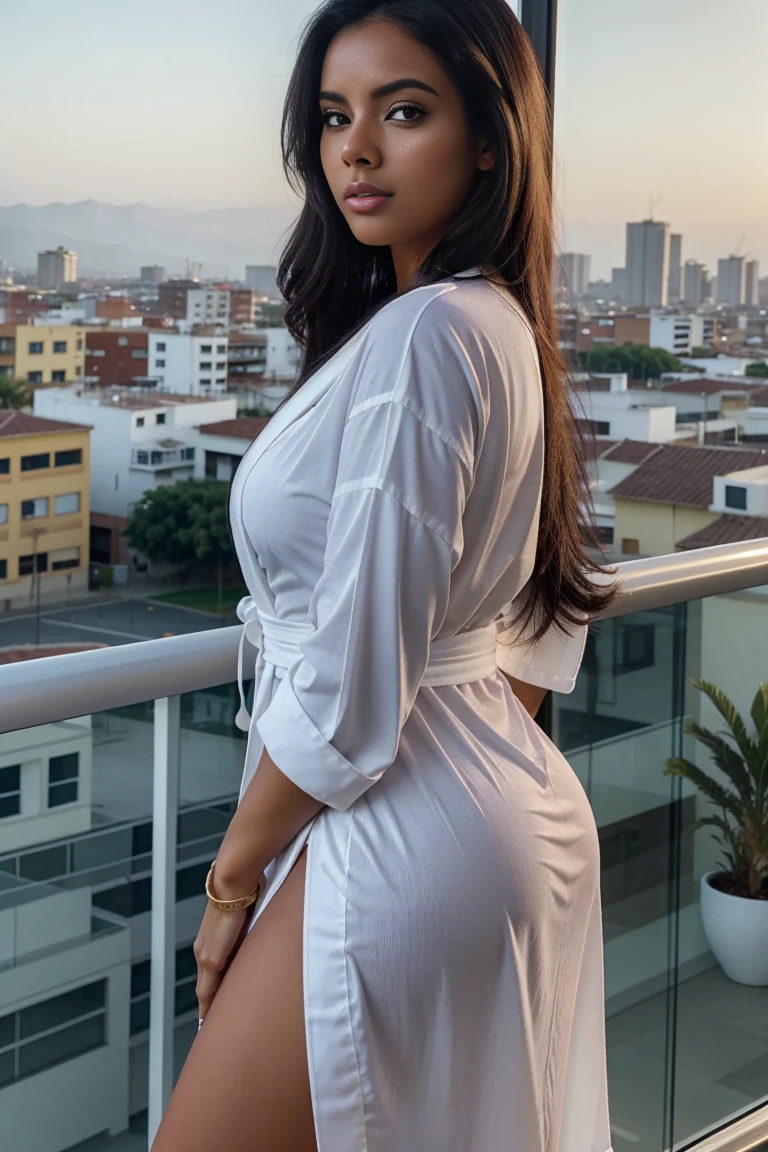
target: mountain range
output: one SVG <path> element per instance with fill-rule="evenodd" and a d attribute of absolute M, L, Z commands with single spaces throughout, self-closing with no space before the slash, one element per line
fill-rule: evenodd
<path fill-rule="evenodd" d="M 18 270 L 36 270 L 38 252 L 61 245 L 77 251 L 79 275 L 138 276 L 140 265 L 161 264 L 169 275 L 185 274 L 187 260 L 202 263 L 201 276 L 243 279 L 245 264 L 274 263 L 298 209 L 287 203 L 201 211 L 160 208 L 141 203 L 117 206 L 90 200 L 73 203 L 53 203 L 41 206 L 21 204 L 0 207 L 0 259 Z"/>

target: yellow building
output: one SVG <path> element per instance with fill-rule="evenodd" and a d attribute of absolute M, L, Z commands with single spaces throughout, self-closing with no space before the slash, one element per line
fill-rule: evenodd
<path fill-rule="evenodd" d="M 690 446 L 664 443 L 630 474 L 608 491 L 615 503 L 615 516 L 613 556 L 649 556 L 673 554 L 678 543 L 717 521 L 725 509 L 713 507 L 714 499 L 713 483 L 716 477 L 768 464 L 768 451 L 754 446 L 739 448 L 720 446 Z"/>
<path fill-rule="evenodd" d="M 13 410 L 0 409 L 0 609 L 33 604 L 36 598 L 35 571 L 39 574 L 39 593 L 41 601 L 66 596 L 68 590 L 86 591 L 88 586 L 90 519 L 90 426 L 37 417 Z"/>
<path fill-rule="evenodd" d="M 73 325 L 48 326 L 44 325 L 18 325 L 15 332 L 14 375 L 19 379 L 34 385 L 64 384 L 83 377 L 85 369 L 85 328 Z"/>

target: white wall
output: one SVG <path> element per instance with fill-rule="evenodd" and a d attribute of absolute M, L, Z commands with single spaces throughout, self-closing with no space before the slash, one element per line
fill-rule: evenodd
<path fill-rule="evenodd" d="M 266 328 L 267 341 L 265 375 L 269 378 L 273 373 L 279 377 L 296 377 L 298 370 L 298 366 L 301 354 L 301 350 L 286 327 Z"/>
<path fill-rule="evenodd" d="M 581 393 L 571 399 L 576 416 L 609 424 L 609 429 L 599 433 L 615 440 L 626 438 L 647 442 L 660 443 L 673 440 L 675 436 L 676 410 L 673 405 L 649 403 L 645 392 L 639 393 L 634 391 L 609 393 L 591 391 Z"/>
<path fill-rule="evenodd" d="M 737 471 L 721 476 L 713 477 L 713 501 L 709 510 L 759 517 L 768 517 L 768 466 L 759 466 L 754 468 Z M 746 509 L 738 509 L 728 506 L 726 502 L 726 487 L 736 487 L 744 489 L 746 493 Z"/>
<path fill-rule="evenodd" d="M 212 336 L 198 336 L 181 333 L 169 333 L 159 331 L 149 331 L 147 375 L 155 377 L 164 390 L 184 395 L 202 395 L 207 388 L 225 388 L 227 376 L 228 339 L 227 334 Z"/>

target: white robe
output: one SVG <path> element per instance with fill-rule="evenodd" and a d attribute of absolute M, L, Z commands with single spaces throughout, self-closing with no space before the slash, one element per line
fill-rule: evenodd
<path fill-rule="evenodd" d="M 586 626 L 566 640 L 552 627 L 535 650 L 496 642 L 532 572 L 539 514 L 544 442 L 541 384 L 533 335 L 515 299 L 471 270 L 390 301 L 276 413 L 245 454 L 232 484 L 229 517 L 249 596 L 237 610 L 258 653 L 252 718 L 242 707 L 237 722 L 249 730 L 241 797 L 265 748 L 284 774 L 327 806 L 266 869 L 267 887 L 255 909 L 254 923 L 309 840 L 304 911 L 304 998 L 311 1090 L 319 1152 L 610 1152 L 604 1020 L 603 954 L 597 830 L 585 792 L 566 760 L 521 706 L 496 665 L 532 684 L 570 692 L 583 656 Z M 422 683 L 431 653 L 468 629 L 483 629 L 469 682 Z"/>

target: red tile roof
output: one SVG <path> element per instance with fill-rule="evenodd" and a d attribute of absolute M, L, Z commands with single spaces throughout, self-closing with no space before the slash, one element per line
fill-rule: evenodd
<path fill-rule="evenodd" d="M 225 436 L 252 441 L 258 436 L 268 422 L 269 418 L 244 416 L 197 426 L 200 432 L 214 435 Z"/>
<path fill-rule="evenodd" d="M 679 381 L 661 384 L 660 391 L 691 395 L 700 395 L 704 393 L 708 395 L 713 395 L 719 392 L 730 391 L 747 392 L 751 389 L 748 381 L 710 380 L 702 378 L 689 381 Z"/>
<path fill-rule="evenodd" d="M 0 665 L 31 660 L 44 657 L 60 655 L 109 647 L 106 643 L 98 642 L 71 642 L 63 644 L 30 645 L 11 646 L 0 648 Z"/>
<path fill-rule="evenodd" d="M 609 493 L 617 498 L 685 505 L 706 509 L 712 501 L 712 482 L 714 477 L 741 470 L 768 464 L 768 449 L 722 447 L 718 446 L 692 446 L 661 444 L 635 471 L 612 488 Z"/>
<path fill-rule="evenodd" d="M 768 386 L 751 387 L 748 394 L 749 407 L 768 407 Z"/>
<path fill-rule="evenodd" d="M 93 426 L 84 424 L 79 424 L 35 416 L 12 409 L 0 409 L 0 438 L 5 438 L 54 433 L 70 433 L 74 431 L 90 431 Z"/>
<path fill-rule="evenodd" d="M 768 538 L 768 518 L 755 517 L 732 514 L 724 514 L 710 524 L 675 543 L 678 550 L 687 550 L 743 541 Z"/>
<path fill-rule="evenodd" d="M 624 439 L 602 454 L 602 458 L 615 462 L 640 465 L 660 448 L 660 444 L 628 439 Z"/>

